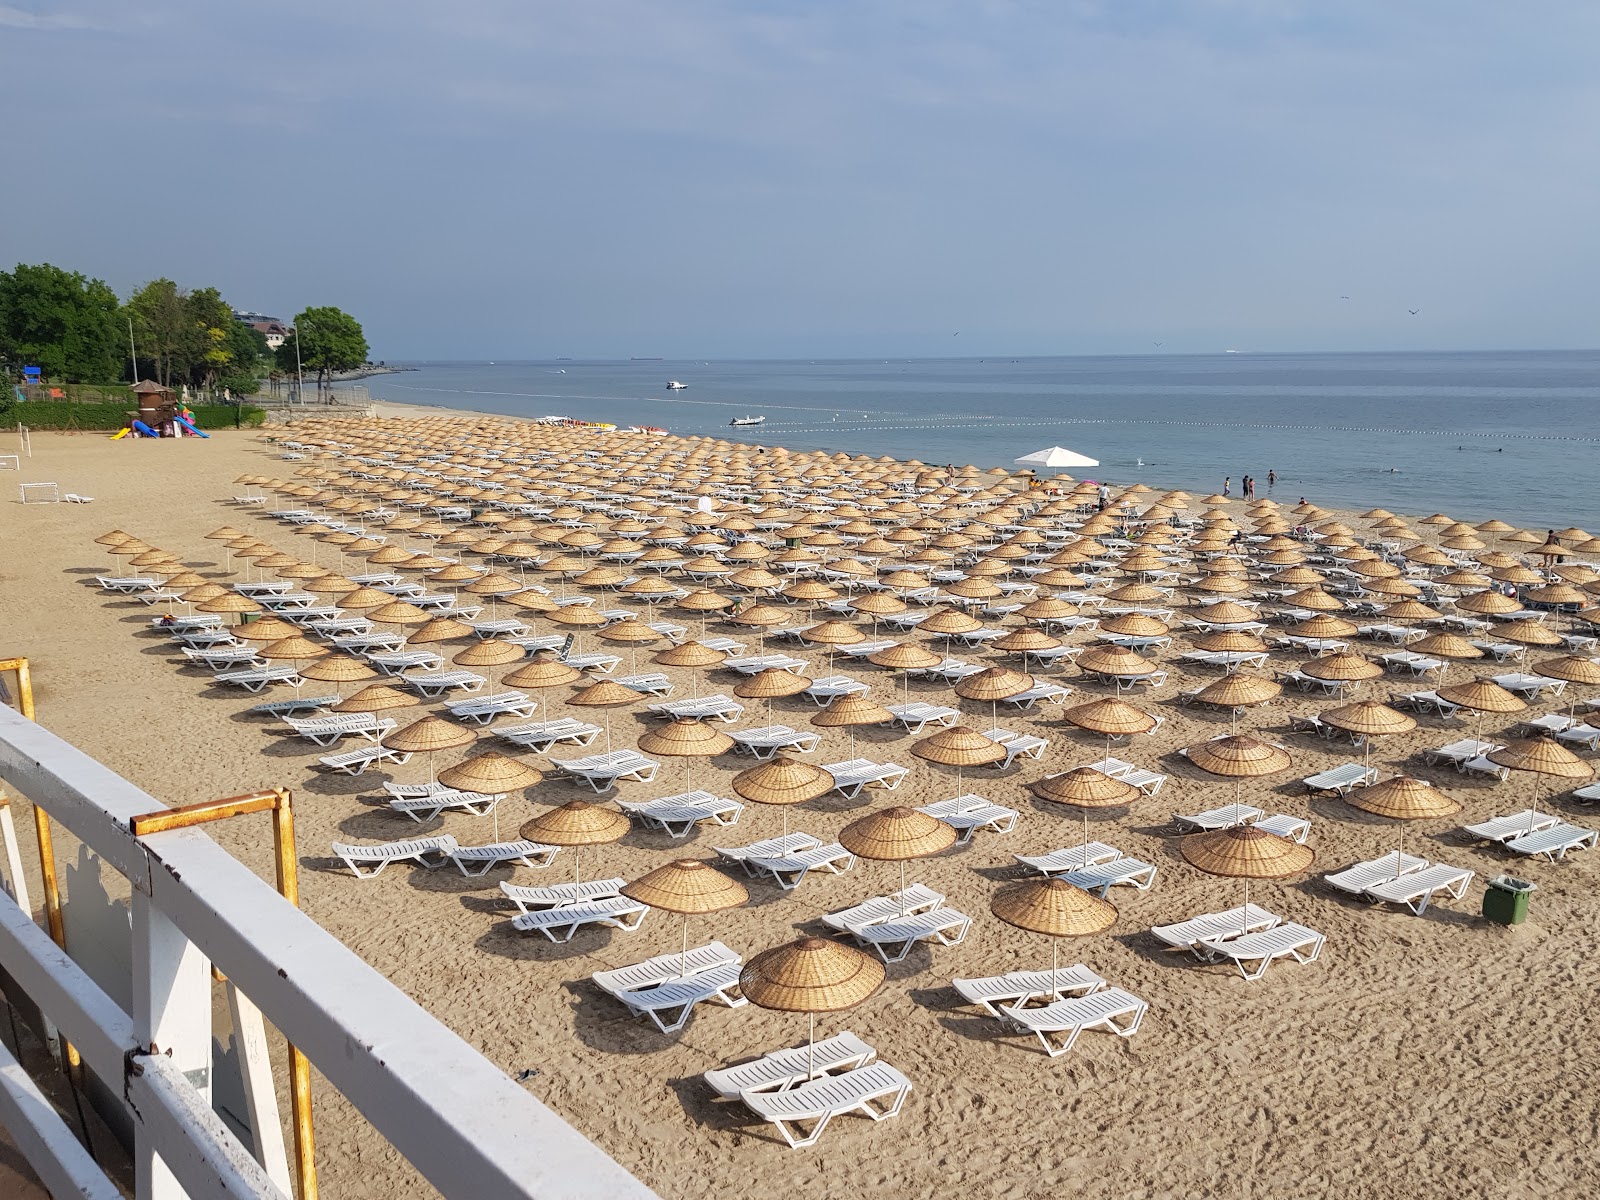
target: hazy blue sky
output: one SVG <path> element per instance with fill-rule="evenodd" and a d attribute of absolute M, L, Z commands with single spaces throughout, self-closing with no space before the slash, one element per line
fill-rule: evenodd
<path fill-rule="evenodd" d="M 1600 5 L 1588 0 L 1512 4 L 1499 0 L 1042 0 L 1038 2 L 609 0 L 330 0 L 239 4 L 205 0 L 0 0 L 0 110 L 8 116 L 0 181 L 0 263 L 47 260 L 104 276 L 121 292 L 159 274 L 219 287 L 237 304 L 286 315 L 307 304 L 338 304 L 362 318 L 379 357 L 948 355 L 1300 349 L 1567 347 L 1596 345 Z"/>

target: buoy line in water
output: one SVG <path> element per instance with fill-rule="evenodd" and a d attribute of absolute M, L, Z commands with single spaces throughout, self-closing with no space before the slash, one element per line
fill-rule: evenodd
<path fill-rule="evenodd" d="M 1350 432 L 1504 441 L 1511 440 L 1600 444 L 1600 436 L 1564 435 L 1490 431 L 1486 432 L 1405 428 L 1254 422 L 1195 421 L 1095 418 L 1065 418 L 1052 420 L 1005 421 L 991 420 L 969 422 L 966 428 L 1034 428 L 1091 425 L 1131 425 L 1229 429 L 1284 430 L 1318 432 Z M 800 427 L 783 423 L 768 423 L 766 429 L 787 434 L 822 434 L 853 428 L 894 431 L 940 430 L 964 427 L 958 423 L 941 421 L 895 423 L 838 421 L 819 426 Z"/>

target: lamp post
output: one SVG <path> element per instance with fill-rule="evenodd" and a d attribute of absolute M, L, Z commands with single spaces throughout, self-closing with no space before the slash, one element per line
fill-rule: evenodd
<path fill-rule="evenodd" d="M 298 323 L 291 327 L 294 335 L 296 358 L 296 369 L 297 379 L 295 396 L 297 404 L 303 404 L 303 371 L 301 357 L 301 350 Z"/>

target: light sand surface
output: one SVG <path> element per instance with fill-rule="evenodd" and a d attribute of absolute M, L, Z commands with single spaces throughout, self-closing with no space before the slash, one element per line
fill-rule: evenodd
<path fill-rule="evenodd" d="M 1255 884 L 1252 901 L 1328 935 L 1319 962 L 1275 965 L 1260 982 L 1157 949 L 1147 927 L 1239 904 L 1241 883 L 1204 874 L 1183 862 L 1168 817 L 1231 801 L 1234 786 L 1198 773 L 1172 752 L 1226 730 L 1226 718 L 1174 704 L 1174 694 L 1216 678 L 1175 671 L 1164 689 L 1131 700 L 1168 718 L 1160 731 L 1114 753 L 1172 775 L 1160 797 L 1091 817 L 1091 834 L 1160 869 L 1151 891 L 1113 890 L 1121 915 L 1111 934 L 1062 944 L 1062 963 L 1081 962 L 1150 1003 L 1143 1028 L 1128 1041 L 1090 1033 L 1058 1060 L 958 1005 L 948 979 L 1049 966 L 1050 944 L 989 914 L 996 886 L 1018 876 L 1011 858 L 1080 842 L 1079 812 L 1032 801 L 1022 783 L 1099 758 L 1104 745 L 1044 712 L 1000 723 L 1052 739 L 1043 765 L 968 771 L 959 786 L 1023 811 L 1013 834 L 978 833 L 969 845 L 910 869 L 975 921 L 963 945 L 914 951 L 861 1009 L 818 1019 L 818 1035 L 849 1028 L 915 1083 L 902 1115 L 891 1121 L 837 1120 L 816 1147 L 792 1152 L 740 1111 L 711 1103 L 700 1072 L 804 1039 L 804 1016 L 704 1006 L 681 1035 L 663 1036 L 598 991 L 587 976 L 679 947 L 679 920 L 654 912 L 636 934 L 586 931 L 564 946 L 512 932 L 496 884 L 570 880 L 570 851 L 547 872 L 495 870 L 484 879 L 402 868 L 359 882 L 327 857 L 331 840 L 380 841 L 421 832 L 409 819 L 366 804 L 389 775 L 331 776 L 310 770 L 318 751 L 243 713 L 254 699 L 176 664 L 171 646 L 148 630 L 151 609 L 97 592 L 91 578 L 115 563 L 91 539 L 117 526 L 220 578 L 229 566 L 207 531 L 229 522 L 303 557 L 329 564 L 331 550 L 266 517 L 225 503 L 240 472 L 290 473 L 253 434 L 220 432 L 209 441 L 111 442 L 97 436 L 36 435 L 23 475 L 96 496 L 93 506 L 0 507 L 0 651 L 32 660 L 41 722 L 173 806 L 277 784 L 295 789 L 304 909 L 509 1073 L 537 1070 L 526 1086 L 666 1197 L 718 1194 L 1052 1196 L 1591 1196 L 1600 1058 L 1590 1012 L 1600 981 L 1593 899 L 1600 854 L 1544 864 L 1465 844 L 1444 820 L 1401 829 L 1334 799 L 1306 799 L 1296 780 L 1353 756 L 1320 738 L 1287 733 L 1288 716 L 1334 706 L 1295 692 L 1242 718 L 1242 727 L 1289 746 L 1293 771 L 1243 785 L 1244 801 L 1312 818 L 1316 866 L 1305 879 Z M 894 887 L 896 866 L 862 861 L 846 875 L 813 877 L 792 893 L 755 881 L 749 906 L 693 922 L 693 941 L 717 938 L 748 956 L 818 927 L 817 915 Z M 1320 874 L 1392 850 L 1403 835 L 1408 850 L 1480 873 L 1466 899 L 1432 907 L 1423 918 L 1333 896 Z M 399 1156 L 325 1087 L 319 1090 L 318 1141 L 325 1196 L 427 1195 Z M 1418 764 L 1412 753 L 1465 736 L 1471 726 L 1423 717 L 1415 733 L 1380 743 L 1373 762 L 1434 780 L 1465 805 L 1461 822 L 1526 807 L 1534 784 L 1524 775 L 1495 786 Z M 699 832 L 681 843 L 647 831 L 584 853 L 584 874 L 634 877 L 669 860 L 778 833 L 778 811 L 750 805 L 736 829 Z M 859 753 L 914 768 L 892 801 L 917 805 L 957 793 L 954 772 L 910 757 L 911 738 L 871 729 L 858 736 Z M 1476 916 L 1482 879 L 1505 869 L 1539 882 L 1530 923 L 1506 930 Z M 622 798 L 645 799 L 695 785 L 729 796 L 729 778 L 749 760 L 668 762 L 655 785 L 623 784 Z M 870 791 L 857 804 L 826 800 L 789 810 L 790 827 L 824 836 L 889 799 Z M 212 826 L 217 840 L 266 878 L 271 847 L 265 822 Z M 502 806 L 502 836 L 536 810 L 593 793 L 551 779 Z M 449 815 L 434 826 L 468 844 L 490 840 L 491 819 Z M 987 707 L 961 705 L 944 686 L 912 685 L 912 696 L 969 708 L 971 726 L 989 728 Z M 804 698 L 774 703 L 773 719 L 802 727 L 816 711 Z M 898 688 L 887 671 L 850 665 L 884 701 Z M 846 731 L 827 730 L 813 763 L 845 758 Z M 630 744 L 645 727 L 630 711 L 613 714 L 618 744 Z M 564 713 L 560 691 L 539 693 L 542 717 Z M 1591 826 L 1596 817 L 1557 799 L 1543 804 Z M 736 677 L 717 671 L 700 688 L 730 692 Z M 418 758 L 391 777 L 426 778 Z M 1044 675 L 1078 686 L 1073 668 Z"/>

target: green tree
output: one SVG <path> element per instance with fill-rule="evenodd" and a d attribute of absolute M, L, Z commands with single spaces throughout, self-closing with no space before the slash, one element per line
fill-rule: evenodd
<path fill-rule="evenodd" d="M 335 307 L 309 307 L 296 316 L 293 329 L 277 352 L 278 366 L 288 374 L 298 369 L 316 372 L 319 389 L 325 386 L 330 373 L 356 369 L 368 361 L 369 349 L 361 325 L 352 317 Z"/>
<path fill-rule="evenodd" d="M 40 366 L 49 377 L 75 382 L 100 383 L 118 380 L 124 339 L 119 319 L 120 306 L 113 290 L 102 281 L 46 264 L 18 264 L 14 271 L 0 274 L 0 356 Z"/>
<path fill-rule="evenodd" d="M 140 357 L 149 360 L 156 379 L 165 386 L 171 386 L 175 374 L 181 382 L 187 380 L 190 367 L 203 351 L 190 310 L 188 293 L 171 280 L 163 278 L 148 282 L 131 296 L 126 307 L 134 326 L 135 344 Z"/>

